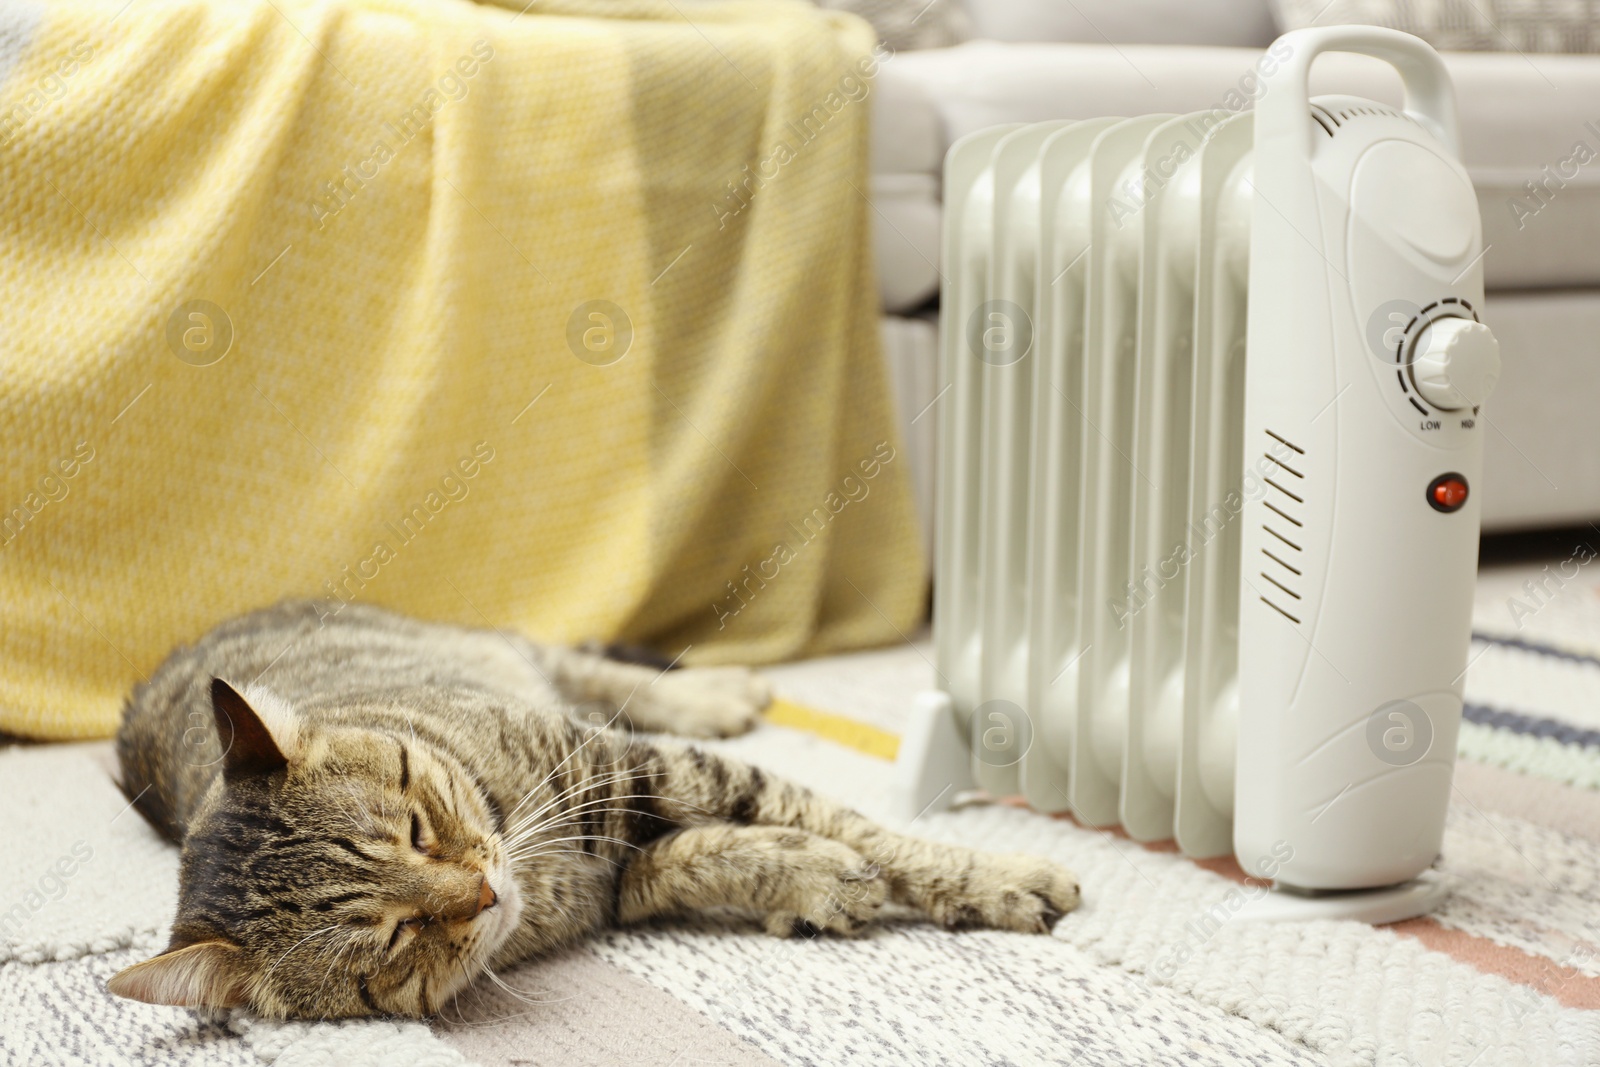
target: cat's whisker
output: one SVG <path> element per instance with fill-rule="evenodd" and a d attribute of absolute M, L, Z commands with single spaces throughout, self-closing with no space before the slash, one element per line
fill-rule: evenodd
<path fill-rule="evenodd" d="M 563 800 L 583 790 L 597 788 L 626 782 L 655 777 L 654 772 L 635 774 L 629 774 L 627 768 L 581 780 L 554 795 L 538 809 L 519 818 L 511 826 L 507 833 L 514 834 L 529 821 L 535 819 Z M 532 790 L 524 798 L 524 803 L 533 794 Z M 507 822 L 512 823 L 512 816 L 507 816 Z"/>
<path fill-rule="evenodd" d="M 280 956 L 266 972 L 265 978 L 269 978 L 283 960 L 301 946 L 312 939 L 337 928 L 340 924 L 336 922 L 312 932 L 294 944 Z"/>
<path fill-rule="evenodd" d="M 512 862 L 528 853 L 528 849 L 537 849 L 550 843 L 549 833 L 559 833 L 567 829 L 577 829 L 581 819 L 567 819 L 541 827 L 538 833 L 531 833 L 506 846 L 503 854 Z M 584 817 L 607 816 L 612 813 L 616 816 L 626 816 L 635 812 L 633 808 L 600 808 L 584 813 Z"/>
<path fill-rule="evenodd" d="M 514 840 L 504 843 L 505 853 L 508 857 L 515 857 L 521 854 L 530 846 L 535 847 L 545 842 L 539 835 L 553 831 L 558 832 L 565 828 L 576 825 L 583 819 L 607 815 L 624 815 L 637 814 L 635 809 L 624 807 L 598 808 L 585 811 L 564 812 L 562 818 L 549 820 L 540 826 L 531 829 Z M 631 797 L 614 797 L 610 800 L 625 800 Z"/>
<path fill-rule="evenodd" d="M 345 945 L 338 950 L 330 962 L 322 983 L 318 985 L 317 995 L 319 999 L 333 973 L 352 953 L 354 949 L 360 942 L 353 938 L 346 941 Z"/>
<path fill-rule="evenodd" d="M 469 969 L 467 956 L 463 954 L 456 961 L 463 979 L 462 984 L 451 997 L 449 1005 L 455 1007 L 458 1025 L 468 1025 L 461 1001 L 464 994 L 471 992 L 476 1000 L 481 1001 L 483 993 L 475 982 L 476 974 L 488 971 L 488 959 L 481 960 L 474 968 Z"/>
<path fill-rule="evenodd" d="M 456 1000 L 460 1027 L 477 1028 L 501 1025 L 511 1020 L 525 1018 L 544 1006 L 573 999 L 577 995 L 546 999 L 535 998 L 513 988 L 499 978 L 490 966 L 487 959 L 480 963 L 478 970 L 514 997 L 529 1004 L 534 1011 L 497 1013 L 475 1021 L 467 1021 L 460 1008 L 458 992 Z M 471 989 L 480 1004 L 486 989 L 472 981 L 461 993 Z"/>
<path fill-rule="evenodd" d="M 515 833 L 506 835 L 503 841 L 509 845 L 514 845 L 565 821 L 569 821 L 599 806 L 625 800 L 650 798 L 651 794 L 613 794 L 589 800 L 549 815 L 541 820 L 518 829 Z M 622 811 L 627 809 L 611 809 L 615 811 Z"/>
<path fill-rule="evenodd" d="M 598 808 L 576 813 L 569 817 L 551 821 L 521 836 L 513 842 L 508 842 L 505 847 L 507 854 L 514 854 L 530 844 L 535 844 L 542 840 L 542 835 L 552 832 L 557 832 L 576 826 L 583 821 L 608 815 L 623 815 L 636 814 L 634 809 L 623 807 L 615 808 Z"/>
<path fill-rule="evenodd" d="M 618 866 L 623 866 L 615 860 L 597 852 L 579 848 L 562 849 L 548 848 L 533 849 L 517 857 L 514 863 L 518 866 L 524 866 L 534 860 L 544 856 L 562 854 L 567 854 L 590 857 Z"/>
<path fill-rule="evenodd" d="M 592 730 L 587 737 L 562 759 L 545 777 L 543 781 L 535 790 L 530 790 L 530 794 L 538 789 L 546 786 L 567 763 L 582 752 L 594 738 L 601 735 L 601 730 Z M 622 714 L 620 707 L 605 724 L 607 729 Z"/>
<path fill-rule="evenodd" d="M 552 855 L 576 855 L 598 860 L 608 863 L 619 871 L 626 870 L 625 865 L 609 858 L 598 854 L 579 849 L 554 849 L 545 851 L 537 851 L 522 858 L 520 862 L 526 863 L 530 860 Z"/>
<path fill-rule="evenodd" d="M 574 821 L 552 825 L 543 833 L 539 833 L 538 837 L 529 837 L 517 842 L 514 848 L 505 849 L 507 856 L 513 856 L 535 846 L 546 845 L 550 842 L 549 833 L 561 833 L 565 830 L 589 829 L 589 827 L 582 827 L 575 818 Z M 628 814 L 629 808 L 603 808 L 588 812 L 586 817 L 601 816 L 608 814 Z M 597 837 L 612 837 L 599 832 Z M 606 827 L 594 827 L 594 829 L 601 830 Z"/>
<path fill-rule="evenodd" d="M 484 972 L 494 984 L 516 999 L 534 1007 L 538 1007 L 554 1003 L 558 1003 L 568 998 L 542 999 L 532 995 L 527 991 L 519 990 L 511 985 L 490 969 L 486 967 Z"/>
<path fill-rule="evenodd" d="M 551 797 L 537 809 L 526 814 L 511 822 L 503 832 L 503 836 L 514 838 L 525 832 L 529 826 L 535 824 L 552 809 L 564 801 L 584 791 L 624 784 L 645 777 L 644 774 L 626 777 L 615 776 L 582 781 Z"/>
<path fill-rule="evenodd" d="M 552 818 L 563 818 L 590 805 L 628 799 L 647 799 L 666 800 L 708 817 L 714 814 L 707 809 L 677 798 L 655 794 L 628 794 L 619 796 L 615 795 L 599 797 L 563 811 Z M 519 840 L 537 831 L 525 828 L 503 835 L 508 840 Z"/>
<path fill-rule="evenodd" d="M 619 780 L 631 775 L 635 777 L 644 777 L 655 772 L 647 772 L 643 774 L 633 775 L 640 768 L 634 767 L 624 767 L 593 774 L 582 778 L 564 789 L 557 791 L 553 799 L 558 799 L 579 790 L 590 787 L 595 783 L 607 780 Z M 549 781 L 548 775 L 545 780 L 530 790 L 519 803 L 518 808 L 540 790 L 548 787 Z"/>
<path fill-rule="evenodd" d="M 580 841 L 610 842 L 615 843 L 642 853 L 644 849 L 638 846 L 614 837 L 603 835 L 576 835 L 556 839 L 546 842 L 541 842 L 538 846 L 518 855 L 513 862 L 524 860 L 547 850 L 544 846 Z M 588 852 L 585 854 L 598 855 L 598 853 Z"/>

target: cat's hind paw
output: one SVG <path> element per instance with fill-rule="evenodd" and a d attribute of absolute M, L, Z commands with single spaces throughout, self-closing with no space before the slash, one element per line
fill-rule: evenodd
<path fill-rule="evenodd" d="M 638 692 L 629 708 L 631 712 L 647 711 L 651 727 L 693 738 L 714 738 L 735 736 L 747 732 L 757 724 L 760 712 L 772 701 L 771 685 L 752 670 L 742 667 L 689 668 L 666 673 Z"/>

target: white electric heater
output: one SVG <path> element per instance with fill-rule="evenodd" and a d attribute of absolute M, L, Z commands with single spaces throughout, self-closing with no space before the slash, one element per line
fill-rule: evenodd
<path fill-rule="evenodd" d="M 908 818 L 977 788 L 1149 841 L 1172 839 L 1192 857 L 1235 854 L 1246 873 L 1274 881 L 1256 916 L 1352 916 L 1389 922 L 1433 907 L 1443 886 L 1426 872 L 1439 853 L 1455 755 L 1476 567 L 1483 404 L 1499 373 L 1498 349 L 1482 315 L 1481 231 L 1475 195 L 1461 164 L 1452 86 L 1436 52 L 1399 31 L 1352 26 L 1291 32 L 1276 42 L 1255 110 L 1032 124 L 988 129 L 957 142 L 946 159 L 939 466 L 934 628 L 939 691 L 920 695 L 897 767 L 897 803 Z M 1404 110 L 1349 96 L 1307 97 L 1308 68 L 1324 51 L 1360 52 L 1393 64 L 1405 84 Z"/>

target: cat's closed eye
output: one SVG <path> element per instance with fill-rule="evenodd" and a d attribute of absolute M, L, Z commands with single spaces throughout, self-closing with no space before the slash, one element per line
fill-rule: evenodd
<path fill-rule="evenodd" d="M 392 952 L 400 942 L 403 936 L 411 935 L 421 930 L 427 920 L 419 915 L 397 922 L 386 947 L 386 952 Z"/>
<path fill-rule="evenodd" d="M 432 842 L 427 834 L 419 813 L 414 811 L 411 816 L 410 829 L 410 840 L 412 848 L 419 853 L 426 855 L 432 855 Z"/>

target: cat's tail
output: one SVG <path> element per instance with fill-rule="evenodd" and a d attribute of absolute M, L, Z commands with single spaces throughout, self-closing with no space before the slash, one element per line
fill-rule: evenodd
<path fill-rule="evenodd" d="M 119 771 L 115 783 L 126 799 L 159 834 L 173 844 L 181 844 L 184 832 L 172 804 L 173 798 L 164 781 L 162 750 L 165 739 L 152 735 L 152 724 L 147 716 L 140 713 L 140 694 L 137 690 L 127 701 L 115 742 Z"/>
<path fill-rule="evenodd" d="M 191 647 L 176 651 L 146 682 L 137 686 L 127 700 L 115 742 L 120 774 L 117 784 L 129 801 L 160 835 L 174 843 L 182 843 L 188 822 L 208 788 L 221 771 L 224 750 L 217 734 L 210 693 L 211 677 Z"/>

